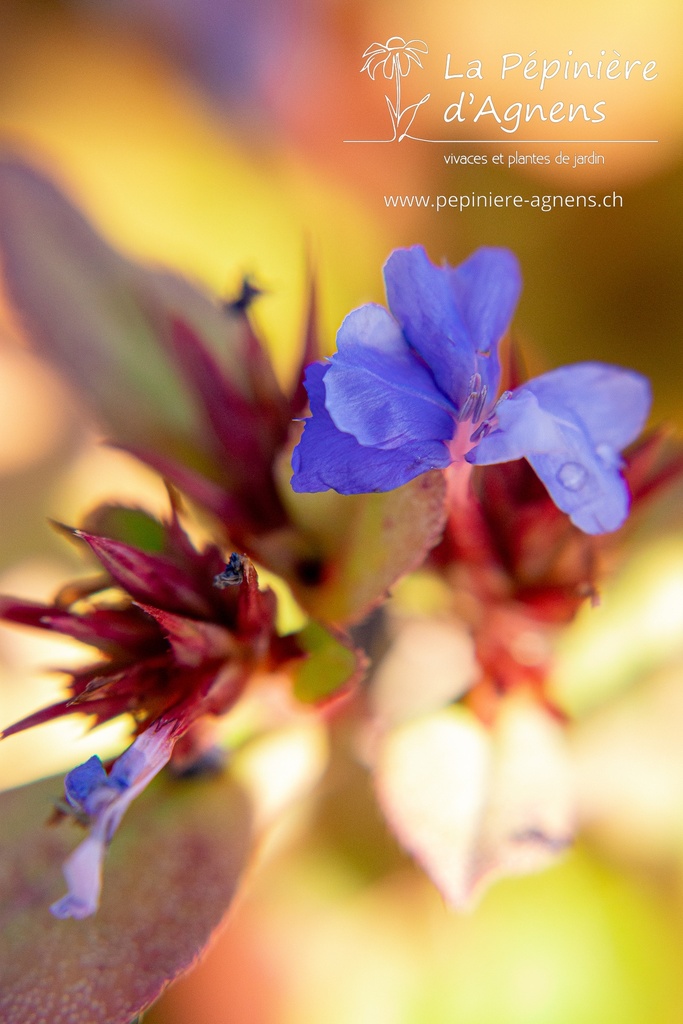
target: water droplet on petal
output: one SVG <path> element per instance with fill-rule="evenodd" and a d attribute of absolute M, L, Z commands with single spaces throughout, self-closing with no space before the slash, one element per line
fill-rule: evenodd
<path fill-rule="evenodd" d="M 624 461 L 613 447 L 607 444 L 599 444 L 596 448 L 596 453 L 602 462 L 607 466 L 611 468 L 620 469 L 624 466 Z"/>
<path fill-rule="evenodd" d="M 577 491 L 581 489 L 587 481 L 588 475 L 587 471 L 581 464 L 574 462 L 566 462 L 560 469 L 557 474 L 558 481 L 567 489 L 573 491 Z"/>

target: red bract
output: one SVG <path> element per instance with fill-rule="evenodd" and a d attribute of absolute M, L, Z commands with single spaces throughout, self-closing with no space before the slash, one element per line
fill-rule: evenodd
<path fill-rule="evenodd" d="M 423 616 L 404 624 L 370 685 L 375 732 L 369 748 L 378 799 L 391 829 L 455 907 L 469 907 L 495 878 L 537 870 L 553 862 L 571 842 L 577 828 L 578 800 L 566 731 L 566 715 L 555 704 L 549 685 L 557 628 L 571 620 L 586 597 L 596 598 L 599 581 L 624 553 L 618 536 L 588 537 L 573 526 L 552 503 L 527 464 L 523 461 L 475 469 L 467 489 L 451 481 L 445 537 L 431 555 L 430 566 L 444 578 L 450 590 L 450 613 L 433 619 Z M 632 523 L 637 529 L 640 512 L 669 485 L 683 482 L 683 458 L 657 433 L 627 451 L 623 470 L 632 498 Z"/>
<path fill-rule="evenodd" d="M 453 589 L 455 605 L 471 630 L 482 675 L 481 683 L 472 690 L 467 700 L 487 719 L 494 715 L 497 696 L 521 686 L 533 689 L 545 700 L 545 685 L 549 672 L 554 628 L 571 621 L 585 599 L 599 600 L 599 580 L 618 558 L 618 539 L 614 536 L 591 537 L 581 532 L 555 507 L 525 459 L 506 464 L 483 467 L 473 473 L 471 489 L 466 496 L 454 489 L 451 494 L 447 527 L 442 543 L 432 552 L 431 564 L 447 578 Z M 624 476 L 631 492 L 634 523 L 644 504 L 659 495 L 665 487 L 683 478 L 683 456 L 666 448 L 662 432 L 650 435 L 625 454 Z"/>
<path fill-rule="evenodd" d="M 248 307 L 258 291 L 247 279 L 236 301 L 225 303 L 173 272 L 136 264 L 114 250 L 47 178 L 15 158 L 0 160 L 0 249 L 5 289 L 32 348 L 53 366 L 93 413 L 108 442 L 139 457 L 211 514 L 225 546 L 238 549 L 286 580 L 299 602 L 314 618 L 343 625 L 364 617 L 400 576 L 418 566 L 441 534 L 443 483 L 439 474 L 428 475 L 394 493 L 345 499 L 329 496 L 320 502 L 293 494 L 289 485 L 289 453 L 300 429 L 291 421 L 304 415 L 307 399 L 303 384 L 303 368 L 320 357 L 312 284 L 297 366 L 292 367 L 292 385 L 283 391 L 276 378 L 267 352 L 249 322 Z M 372 548 L 372 565 L 367 569 L 357 554 Z"/>
<path fill-rule="evenodd" d="M 305 412 L 305 396 L 298 382 L 291 396 L 285 396 L 276 381 L 270 361 L 253 330 L 242 305 L 237 303 L 226 307 L 226 319 L 242 338 L 244 385 L 241 390 L 199 335 L 183 320 L 174 318 L 168 337 L 168 354 L 177 371 L 185 393 L 196 402 L 202 435 L 202 461 L 167 457 L 158 450 L 137 444 L 121 445 L 163 475 L 229 527 L 233 541 L 244 544 L 259 534 L 283 527 L 288 520 L 275 485 L 273 470 L 276 458 L 286 445 L 293 418 Z M 318 353 L 312 322 L 307 332 L 299 378 L 303 376 L 303 366 Z"/>
<path fill-rule="evenodd" d="M 69 531 L 92 549 L 107 573 L 89 585 L 65 589 L 52 606 L 0 597 L 0 614 L 5 620 L 64 633 L 99 649 L 103 657 L 89 665 L 70 672 L 69 698 L 33 714 L 3 731 L 4 737 L 56 717 L 76 712 L 94 716 L 95 725 L 126 712 L 134 716 L 139 732 L 157 721 L 174 722 L 173 735 L 184 733 L 201 714 L 222 715 L 236 702 L 253 671 L 273 668 L 298 653 L 294 644 L 281 639 L 275 631 L 275 596 L 270 589 L 260 590 L 255 569 L 246 557 L 239 559 L 241 581 L 221 587 L 220 575 L 226 563 L 213 544 L 198 552 L 189 540 L 174 509 L 170 521 L 161 524 L 159 551 L 142 550 L 122 541 L 83 530 Z"/>
<path fill-rule="evenodd" d="M 54 365 L 93 411 L 111 443 L 133 451 L 217 515 L 229 528 L 234 542 L 242 547 L 240 537 L 279 528 L 288 521 L 273 480 L 273 464 L 286 442 L 292 418 L 304 413 L 305 397 L 301 383 L 304 365 L 319 356 L 313 321 L 313 302 L 301 354 L 301 364 L 290 395 L 282 393 L 267 355 L 248 320 L 246 309 L 257 291 L 247 281 L 237 302 L 225 304 L 172 272 L 136 265 L 112 249 L 48 180 L 16 159 L 0 161 L 0 244 L 6 288 L 35 351 Z"/>
<path fill-rule="evenodd" d="M 89 517 L 84 528 L 64 531 L 88 545 L 105 570 L 96 580 L 65 586 L 51 606 L 0 597 L 0 616 L 11 622 L 62 632 L 100 649 L 101 659 L 70 673 L 68 698 L 23 719 L 0 734 L 5 736 L 74 711 L 93 717 L 95 725 L 127 712 L 136 722 L 136 739 L 107 770 L 96 755 L 66 774 L 64 808 L 90 826 L 88 835 L 63 863 L 67 893 L 50 907 L 56 917 L 88 918 L 99 909 L 105 853 L 128 806 L 173 757 L 181 770 L 216 764 L 216 758 L 204 759 L 203 731 L 196 720 L 229 712 L 255 672 L 272 670 L 298 658 L 301 678 L 294 678 L 294 696 L 311 704 L 329 698 L 359 678 L 364 663 L 341 637 L 312 624 L 295 637 L 280 637 L 275 628 L 276 599 L 271 589 L 259 590 L 256 571 L 249 558 L 233 552 L 226 564 L 215 544 L 197 550 L 180 523 L 173 491 L 171 519 L 160 523 L 138 510 L 104 505 Z M 140 547 L 127 542 L 137 536 Z"/>

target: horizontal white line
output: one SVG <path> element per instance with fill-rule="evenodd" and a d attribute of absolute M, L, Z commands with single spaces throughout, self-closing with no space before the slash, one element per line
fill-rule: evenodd
<path fill-rule="evenodd" d="M 555 139 L 467 139 L 436 140 L 407 137 L 412 141 L 447 145 L 468 144 L 541 144 L 551 145 L 560 144 L 589 144 L 594 145 L 617 144 L 657 144 L 660 140 L 640 140 L 632 139 L 628 140 L 618 139 L 605 140 Z M 342 140 L 346 143 L 358 144 L 365 143 L 371 144 L 378 143 L 396 142 L 398 140 Z"/>

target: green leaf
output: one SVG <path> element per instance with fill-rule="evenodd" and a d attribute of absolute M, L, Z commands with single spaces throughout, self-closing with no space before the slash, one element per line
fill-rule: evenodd
<path fill-rule="evenodd" d="M 160 521 L 142 509 L 109 504 L 103 504 L 94 509 L 84 520 L 82 527 L 87 532 L 119 541 L 148 553 L 160 553 L 164 550 L 166 538 L 164 527 Z"/>
<path fill-rule="evenodd" d="M 94 917 L 81 921 L 54 919 L 48 906 L 65 891 L 60 864 L 84 834 L 75 826 L 47 827 L 52 802 L 63 793 L 62 778 L 51 778 L 0 795 L 0 1020 L 8 1024 L 127 1024 L 157 998 L 166 985 L 194 962 L 221 921 L 233 897 L 251 848 L 251 823 L 246 796 L 227 775 L 181 780 L 161 777 L 131 807 L 106 857 L 101 908 Z"/>
<path fill-rule="evenodd" d="M 278 469 L 281 498 L 296 529 L 288 533 L 282 531 L 256 540 L 253 546 L 256 559 L 287 580 L 300 605 L 315 619 L 341 625 L 359 621 L 386 597 L 390 587 L 402 576 L 420 566 L 428 553 L 440 540 L 445 520 L 445 479 L 440 471 L 428 472 L 392 492 L 343 496 L 331 491 L 318 494 L 297 494 L 289 487 L 290 465 L 283 459 Z"/>
<path fill-rule="evenodd" d="M 296 635 L 296 640 L 304 651 L 310 655 L 301 662 L 294 676 L 293 687 L 295 697 L 305 703 L 315 703 L 326 699 L 344 687 L 350 687 L 356 683 L 364 670 L 364 663 L 360 654 L 352 649 L 349 645 L 315 622 L 311 622 Z"/>

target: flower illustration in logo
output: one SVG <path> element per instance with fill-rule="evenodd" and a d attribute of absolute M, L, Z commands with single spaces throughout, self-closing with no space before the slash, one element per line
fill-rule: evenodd
<path fill-rule="evenodd" d="M 428 54 L 428 45 L 420 39 L 412 39 L 406 42 L 400 35 L 389 38 L 384 44 L 374 42 L 363 53 L 365 60 L 360 73 L 367 71 L 371 79 L 375 80 L 376 75 L 381 67 L 385 80 L 395 79 L 396 85 L 395 103 L 386 95 L 386 99 L 392 121 L 393 135 L 390 141 L 406 139 L 418 109 L 431 97 L 429 92 L 417 103 L 401 108 L 401 80 L 408 75 L 413 62 L 422 69 L 423 65 L 419 54 Z"/>
<path fill-rule="evenodd" d="M 373 43 L 367 48 L 363 55 L 366 59 L 360 73 L 367 70 L 373 81 L 379 68 L 383 69 L 384 78 L 404 77 L 409 73 L 411 61 L 416 63 L 419 67 L 423 67 L 419 54 L 428 54 L 428 48 L 424 41 L 417 39 L 413 39 L 407 42 L 401 37 L 393 36 L 385 44 Z"/>

